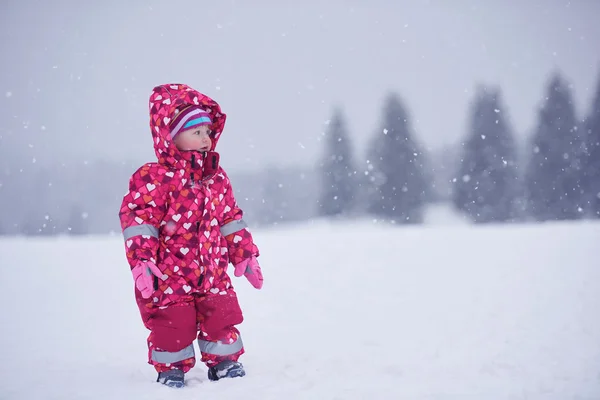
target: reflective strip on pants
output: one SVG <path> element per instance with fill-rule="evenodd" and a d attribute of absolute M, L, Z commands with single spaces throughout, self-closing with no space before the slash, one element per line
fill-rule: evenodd
<path fill-rule="evenodd" d="M 225 356 L 229 355 L 234 354 L 240 351 L 243 347 L 241 336 L 238 335 L 237 340 L 233 343 L 229 344 L 225 344 L 220 341 L 214 342 L 210 341 L 198 340 L 198 344 L 201 352 L 214 355 L 221 356 Z"/>
<path fill-rule="evenodd" d="M 153 361 L 164 364 L 174 363 L 180 361 L 182 361 L 195 356 L 193 344 L 191 344 L 183 349 L 177 352 L 158 351 L 152 348 L 151 358 Z"/>

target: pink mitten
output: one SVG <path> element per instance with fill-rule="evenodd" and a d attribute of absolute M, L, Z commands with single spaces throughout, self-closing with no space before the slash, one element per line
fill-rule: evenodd
<path fill-rule="evenodd" d="M 257 289 L 261 289 L 263 285 L 263 278 L 260 266 L 255 256 L 246 259 L 235 265 L 235 269 L 234 274 L 237 277 L 241 277 L 243 274 L 251 284 Z"/>
<path fill-rule="evenodd" d="M 166 279 L 164 275 L 156 265 L 150 261 L 142 260 L 137 262 L 136 266 L 132 270 L 132 272 L 136 287 L 141 293 L 142 297 L 146 299 L 150 297 L 154 291 L 154 276 L 161 277 L 162 281 Z"/>

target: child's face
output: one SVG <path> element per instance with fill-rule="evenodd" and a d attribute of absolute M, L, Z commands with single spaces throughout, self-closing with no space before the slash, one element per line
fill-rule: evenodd
<path fill-rule="evenodd" d="M 173 142 L 180 151 L 206 151 L 210 150 L 212 143 L 210 136 L 210 129 L 208 125 L 204 125 L 183 131 L 177 134 Z"/>

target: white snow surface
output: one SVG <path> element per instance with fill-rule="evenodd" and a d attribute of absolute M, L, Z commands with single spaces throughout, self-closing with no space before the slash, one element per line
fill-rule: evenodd
<path fill-rule="evenodd" d="M 156 373 L 147 363 L 146 334 L 133 299 L 133 285 L 120 236 L 42 239 L 8 238 L 0 240 L 1 301 L 0 324 L 0 399 L 182 400 L 187 399 L 351 399 L 600 399 L 600 265 L 598 254 L 600 224 L 588 222 L 482 226 L 458 225 L 391 227 L 364 221 L 345 223 L 319 222 L 274 230 L 254 231 L 265 278 L 264 289 L 256 291 L 242 278 L 233 278 L 246 319 L 240 327 L 247 352 L 241 359 L 248 373 L 244 378 L 209 382 L 205 366 L 199 363 L 187 376 L 188 387 L 173 390 L 155 383 Z"/>

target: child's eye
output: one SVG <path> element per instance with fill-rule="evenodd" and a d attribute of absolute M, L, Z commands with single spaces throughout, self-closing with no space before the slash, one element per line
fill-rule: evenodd
<path fill-rule="evenodd" d="M 198 130 L 193 133 L 196 135 L 201 135 L 201 131 L 199 130 Z"/>

